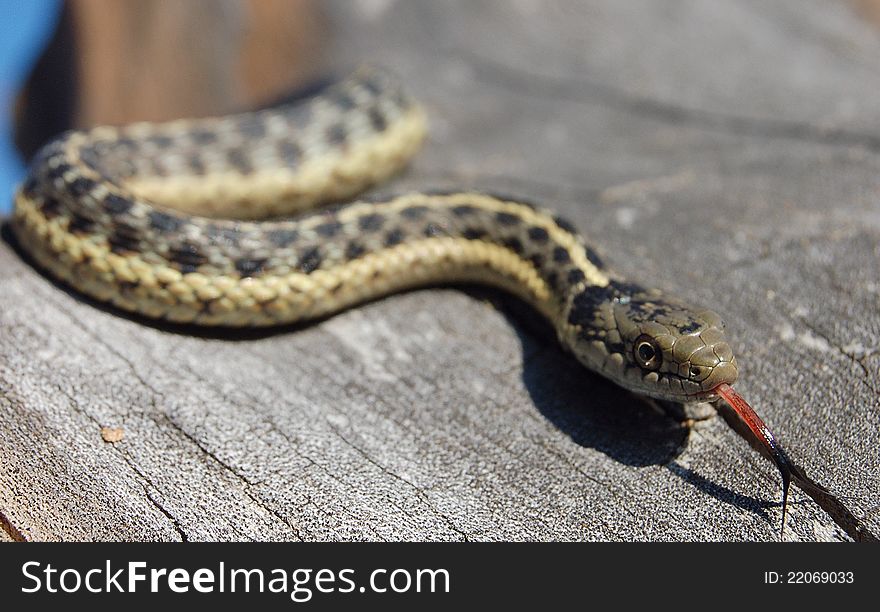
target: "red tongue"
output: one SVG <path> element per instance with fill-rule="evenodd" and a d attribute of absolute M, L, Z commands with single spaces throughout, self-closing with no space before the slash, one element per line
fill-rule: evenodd
<path fill-rule="evenodd" d="M 763 421 L 745 400 L 731 387 L 727 383 L 723 383 L 713 390 L 729 404 L 765 448 L 781 473 L 783 482 L 782 521 L 782 529 L 780 533 L 784 533 L 788 494 L 791 480 L 792 469 L 790 462 L 773 434 Z"/>
<path fill-rule="evenodd" d="M 772 433 L 763 421 L 745 400 L 731 387 L 727 383 L 723 383 L 714 389 L 737 413 L 755 435 L 767 446 L 776 446 L 775 438 Z"/>

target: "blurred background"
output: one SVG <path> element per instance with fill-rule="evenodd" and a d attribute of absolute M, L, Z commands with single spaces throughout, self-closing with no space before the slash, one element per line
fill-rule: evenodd
<path fill-rule="evenodd" d="M 14 187 L 24 174 L 24 166 L 20 155 L 14 148 L 12 134 L 12 110 L 18 89 L 22 84 L 40 52 L 48 40 L 57 22 L 60 11 L 60 0 L 35 0 L 27 2 L 16 0 L 0 0 L 0 215 L 8 213 L 11 207 L 11 198 Z"/>

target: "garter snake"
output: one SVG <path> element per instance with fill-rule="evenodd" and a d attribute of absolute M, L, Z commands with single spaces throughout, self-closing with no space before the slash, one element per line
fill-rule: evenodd
<path fill-rule="evenodd" d="M 13 226 L 21 245 L 46 271 L 89 296 L 146 317 L 207 326 L 269 326 L 317 318 L 401 289 L 443 282 L 481 283 L 503 288 L 529 302 L 553 324 L 561 344 L 590 369 L 637 393 L 680 402 L 716 399 L 718 386 L 735 382 L 737 366 L 718 314 L 624 279 L 610 271 L 570 223 L 523 200 L 480 192 L 423 192 L 340 204 L 399 171 L 417 151 L 427 131 L 424 112 L 387 73 L 367 68 L 296 103 L 226 117 L 105 127 L 67 133 L 41 148 L 16 196 Z"/>

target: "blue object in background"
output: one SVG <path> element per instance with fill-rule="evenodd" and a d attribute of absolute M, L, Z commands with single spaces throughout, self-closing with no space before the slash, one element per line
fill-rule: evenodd
<path fill-rule="evenodd" d="M 21 87 L 28 73 L 53 31 L 60 13 L 60 0 L 0 0 L 0 216 L 10 213 L 14 188 L 24 176 L 23 164 L 12 143 L 12 108 L 17 90 Z"/>

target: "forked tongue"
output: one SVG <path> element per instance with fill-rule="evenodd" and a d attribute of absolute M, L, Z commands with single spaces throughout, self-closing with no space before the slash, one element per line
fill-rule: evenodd
<path fill-rule="evenodd" d="M 731 407 L 754 435 L 772 459 L 781 473 L 783 484 L 782 515 L 781 537 L 784 533 L 788 495 L 791 482 L 793 468 L 791 463 L 773 434 L 763 421 L 745 400 L 730 385 L 723 383 L 714 389 Z"/>

